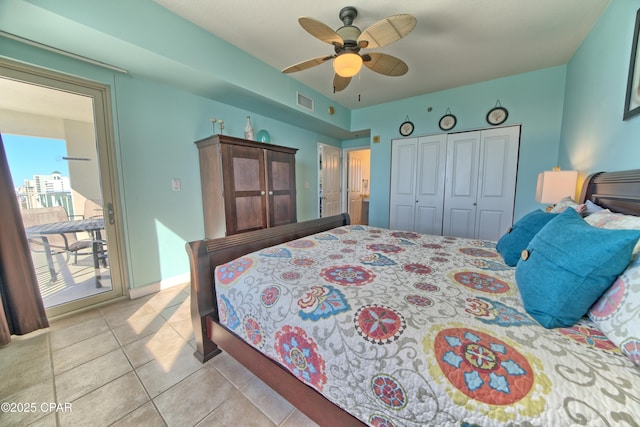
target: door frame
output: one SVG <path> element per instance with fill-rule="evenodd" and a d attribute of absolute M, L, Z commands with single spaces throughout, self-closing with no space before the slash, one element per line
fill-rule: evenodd
<path fill-rule="evenodd" d="M 109 246 L 109 257 L 112 289 L 113 290 L 46 309 L 47 315 L 50 319 L 125 297 L 129 288 L 124 249 L 124 229 L 122 222 L 116 151 L 110 87 L 108 85 L 6 59 L 0 57 L 0 76 L 21 82 L 87 96 L 93 98 L 94 121 L 101 187 L 104 205 L 111 213 L 105 217 L 106 234 Z"/>

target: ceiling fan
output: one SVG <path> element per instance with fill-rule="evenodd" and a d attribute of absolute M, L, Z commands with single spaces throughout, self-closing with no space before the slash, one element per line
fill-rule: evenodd
<path fill-rule="evenodd" d="M 359 72 L 363 64 L 368 68 L 380 74 L 388 76 L 400 76 L 408 73 L 408 67 L 405 62 L 391 55 L 376 52 L 360 54 L 360 50 L 366 48 L 372 49 L 382 47 L 401 39 L 413 30 L 417 21 L 415 17 L 409 14 L 400 14 L 387 17 L 370 26 L 363 32 L 357 27 L 352 24 L 357 15 L 356 7 L 348 6 L 340 10 L 339 17 L 344 25 L 335 31 L 325 24 L 310 17 L 300 17 L 298 20 L 303 29 L 323 42 L 334 45 L 335 54 L 328 56 L 321 56 L 298 63 L 283 69 L 282 73 L 292 73 L 308 69 L 326 62 L 332 59 L 335 73 L 333 81 L 334 91 L 342 91 L 349 85 L 351 78 Z"/>

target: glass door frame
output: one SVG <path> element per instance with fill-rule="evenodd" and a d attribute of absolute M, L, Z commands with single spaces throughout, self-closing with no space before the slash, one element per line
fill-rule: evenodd
<path fill-rule="evenodd" d="M 124 230 L 121 219 L 121 207 L 118 181 L 115 140 L 110 89 L 108 85 L 0 58 L 0 76 L 25 83 L 63 91 L 70 93 L 91 97 L 93 101 L 95 134 L 97 143 L 98 161 L 103 204 L 105 213 L 105 228 L 109 249 L 109 265 L 111 277 L 112 290 L 57 306 L 47 308 L 47 315 L 50 319 L 115 300 L 125 296 L 125 290 L 129 289 L 126 271 L 126 259 L 124 255 Z"/>

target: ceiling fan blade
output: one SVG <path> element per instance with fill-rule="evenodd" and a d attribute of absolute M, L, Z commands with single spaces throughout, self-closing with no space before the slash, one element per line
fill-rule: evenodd
<path fill-rule="evenodd" d="M 344 90 L 349 84 L 352 78 L 350 77 L 344 77 L 340 76 L 336 73 L 334 76 L 333 82 L 334 92 L 338 92 Z"/>
<path fill-rule="evenodd" d="M 388 76 L 402 76 L 408 72 L 408 65 L 403 61 L 398 58 L 387 54 L 374 52 L 363 55 L 363 64 L 374 72 Z"/>
<path fill-rule="evenodd" d="M 282 70 L 283 73 L 291 73 L 300 71 L 308 69 L 321 64 L 333 58 L 333 56 L 321 56 L 304 61 L 290 66 Z"/>
<path fill-rule="evenodd" d="M 303 29 L 304 29 L 313 36 L 326 43 L 335 45 L 342 46 L 344 42 L 342 38 L 331 28 L 325 24 L 319 21 L 309 17 L 300 17 L 298 20 Z"/>
<path fill-rule="evenodd" d="M 360 48 L 378 48 L 389 44 L 399 40 L 411 32 L 415 28 L 417 21 L 413 15 L 407 14 L 398 14 L 386 18 L 370 26 L 359 36 L 357 41 Z"/>

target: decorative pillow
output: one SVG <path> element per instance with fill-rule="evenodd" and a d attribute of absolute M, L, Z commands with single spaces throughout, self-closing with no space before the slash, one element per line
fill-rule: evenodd
<path fill-rule="evenodd" d="M 596 213 L 585 218 L 588 223 L 596 227 L 615 230 L 640 230 L 640 217 L 631 215 L 626 215 L 612 212 L 607 209 Z M 633 251 L 634 255 L 640 252 L 640 240 L 636 245 Z"/>
<path fill-rule="evenodd" d="M 611 219 L 604 224 L 601 228 L 612 229 L 640 230 L 640 217 L 631 215 L 611 214 Z"/>
<path fill-rule="evenodd" d="M 558 214 L 544 212 L 540 209 L 529 213 L 516 222 L 510 230 L 499 239 L 496 246 L 497 251 L 502 255 L 506 264 L 510 266 L 516 266 L 521 254 L 522 250 L 525 249 L 533 237 L 537 234 L 539 230 Z"/>
<path fill-rule="evenodd" d="M 633 261 L 617 279 L 614 283 L 589 310 L 588 315 L 602 332 L 628 356 L 636 365 L 640 366 L 640 258 L 636 257 Z"/>
<path fill-rule="evenodd" d="M 534 236 L 517 265 L 516 278 L 525 309 L 545 328 L 566 327 L 571 326 L 583 316 L 600 296 L 610 287 L 617 277 L 629 264 L 633 248 L 640 237 L 640 231 L 632 230 L 608 230 L 592 227 L 573 209 L 568 209 L 553 219 Z"/>
<path fill-rule="evenodd" d="M 608 209 L 604 209 L 594 213 L 585 217 L 585 221 L 590 225 L 595 227 L 602 228 L 609 222 L 612 221 L 617 220 L 622 214 L 612 212 Z"/>
<path fill-rule="evenodd" d="M 586 204 L 579 204 L 574 200 L 570 197 L 565 197 L 552 208 L 550 212 L 553 213 L 560 213 L 564 212 L 567 208 L 571 208 L 580 213 L 584 213 L 586 210 Z"/>

